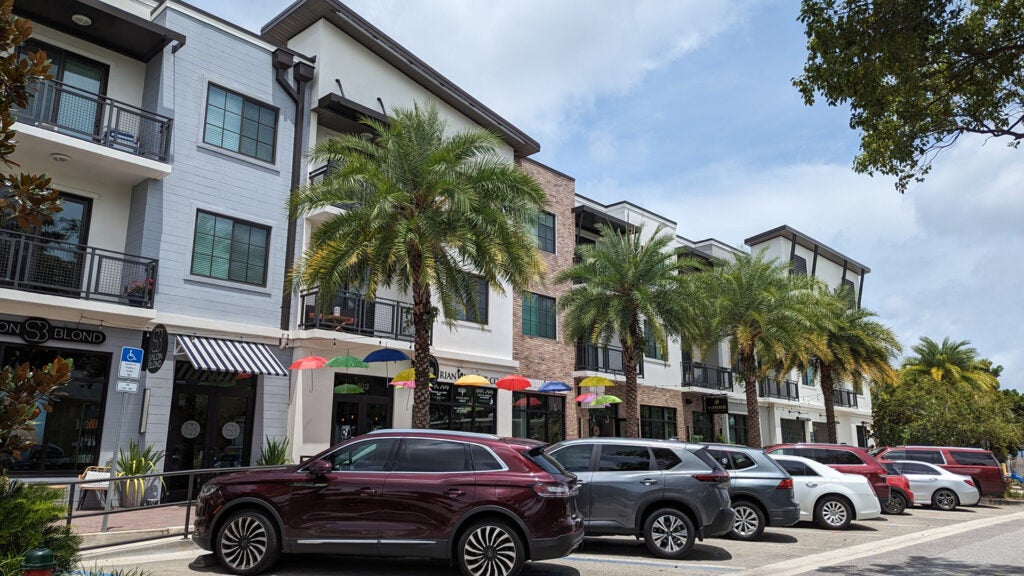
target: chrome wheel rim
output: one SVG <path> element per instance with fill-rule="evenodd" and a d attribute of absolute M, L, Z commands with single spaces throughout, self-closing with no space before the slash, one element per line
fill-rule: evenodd
<path fill-rule="evenodd" d="M 685 525 L 678 517 L 671 515 L 663 515 L 656 518 L 652 524 L 651 533 L 651 537 L 655 545 L 660 549 L 668 553 L 674 553 L 683 549 L 689 536 Z"/>
<path fill-rule="evenodd" d="M 735 514 L 735 518 L 733 530 L 739 535 L 747 537 L 751 536 L 756 532 L 759 527 L 759 520 L 755 511 L 751 508 L 747 506 L 734 507 Z"/>
<path fill-rule="evenodd" d="M 220 544 L 221 552 L 225 562 L 232 568 L 240 570 L 247 570 L 257 565 L 266 556 L 268 543 L 268 534 L 263 524 L 255 518 L 248 516 L 239 516 L 231 521 L 223 530 Z"/>
<path fill-rule="evenodd" d="M 517 562 L 518 556 L 517 548 L 512 536 L 507 530 L 498 526 L 489 525 L 479 527 L 472 532 L 467 539 L 463 551 L 464 560 L 467 571 L 475 576 L 505 576 L 511 573 Z"/>
<path fill-rule="evenodd" d="M 825 503 L 822 507 L 821 514 L 826 523 L 832 526 L 840 526 L 846 522 L 848 514 L 846 507 L 839 501 L 832 500 Z"/>
<path fill-rule="evenodd" d="M 947 510 L 953 508 L 955 505 L 955 497 L 950 491 L 941 491 L 934 496 L 938 507 Z"/>

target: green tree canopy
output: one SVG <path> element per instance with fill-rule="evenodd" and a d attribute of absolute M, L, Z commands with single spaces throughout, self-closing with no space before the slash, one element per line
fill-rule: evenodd
<path fill-rule="evenodd" d="M 806 27 L 808 55 L 802 75 L 793 80 L 808 105 L 812 105 L 819 94 L 830 106 L 847 105 L 851 108 L 850 127 L 861 132 L 861 146 L 853 167 L 860 173 L 879 173 L 897 177 L 896 188 L 903 193 L 911 181 L 922 181 L 938 152 L 953 145 L 965 133 L 1007 138 L 1014 147 L 1024 138 L 1024 12 L 1023 0 L 803 0 L 799 19 Z"/>
<path fill-rule="evenodd" d="M 919 343 L 911 348 L 915 355 L 905 358 L 902 364 L 902 381 L 919 380 L 931 380 L 949 385 L 978 389 L 996 390 L 1000 385 L 996 373 L 1001 371 L 1002 367 L 993 368 L 990 361 L 978 357 L 977 350 L 969 345 L 968 341 L 955 342 L 946 337 L 939 343 L 927 337 L 922 337 Z"/>
<path fill-rule="evenodd" d="M 334 167 L 323 180 L 297 190 L 289 201 L 291 218 L 333 206 L 345 206 L 343 212 L 327 217 L 311 234 L 310 243 L 291 275 L 300 287 L 318 287 L 323 296 L 317 303 L 326 310 L 338 289 L 350 285 L 363 287 L 368 298 L 373 298 L 379 287 L 390 286 L 412 296 L 415 383 L 413 426 L 425 429 L 429 424 L 429 342 L 437 312 L 432 300 L 436 297 L 450 326 L 457 309 L 466 310 L 471 317 L 479 317 L 474 274 L 483 278 L 489 287 L 499 293 L 524 290 L 543 268 L 537 253 L 533 228 L 539 210 L 547 204 L 543 191 L 529 175 L 497 152 L 501 143 L 496 135 L 478 128 L 450 131 L 434 106 L 394 109 L 387 123 L 366 119 L 361 122 L 378 135 L 370 141 L 349 133 L 314 146 L 309 156 L 316 162 L 330 162 Z"/>

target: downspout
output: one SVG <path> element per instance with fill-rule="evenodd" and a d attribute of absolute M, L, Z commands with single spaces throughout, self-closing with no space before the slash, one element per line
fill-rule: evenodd
<path fill-rule="evenodd" d="M 284 90 L 295 105 L 294 135 L 291 168 L 290 195 L 300 186 L 306 138 L 306 132 L 309 122 L 309 111 L 306 105 L 310 83 L 314 76 L 314 66 L 302 62 L 294 63 L 293 55 L 285 50 L 279 49 L 273 53 L 273 63 L 276 81 Z M 295 259 L 295 245 L 297 230 L 297 221 L 289 217 L 286 238 L 285 267 L 286 273 L 291 270 Z M 291 287 L 286 277 L 282 293 L 280 324 L 282 330 L 290 330 L 290 301 Z M 287 76 L 287 69 L 292 69 L 295 82 L 294 88 Z"/>

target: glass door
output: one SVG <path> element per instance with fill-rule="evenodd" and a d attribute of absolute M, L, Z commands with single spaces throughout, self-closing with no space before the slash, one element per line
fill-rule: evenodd
<path fill-rule="evenodd" d="M 79 138 L 98 140 L 101 136 L 103 116 L 102 100 L 107 86 L 109 67 L 104 64 L 41 42 L 30 41 L 25 44 L 22 52 L 44 51 L 51 62 L 50 74 L 59 84 L 53 84 L 53 91 L 43 91 L 43 101 L 33 103 L 30 109 L 36 111 L 34 115 L 37 122 L 54 125 L 59 131 Z"/>

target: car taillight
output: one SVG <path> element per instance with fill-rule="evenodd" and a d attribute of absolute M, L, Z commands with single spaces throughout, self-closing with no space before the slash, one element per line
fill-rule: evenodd
<path fill-rule="evenodd" d="M 789 489 L 793 489 L 794 485 L 793 484 L 792 478 L 785 478 L 778 484 L 776 488 L 782 490 Z"/>
<path fill-rule="evenodd" d="M 578 487 L 560 483 L 536 483 L 531 487 L 539 496 L 547 498 L 566 498 L 576 496 L 579 492 Z"/>
<path fill-rule="evenodd" d="M 728 482 L 730 478 L 728 473 L 723 470 L 718 470 L 708 474 L 695 474 L 693 478 L 702 482 L 708 482 L 721 483 Z"/>
<path fill-rule="evenodd" d="M 975 485 L 972 479 L 964 479 L 964 482 L 970 486 L 974 487 Z"/>

